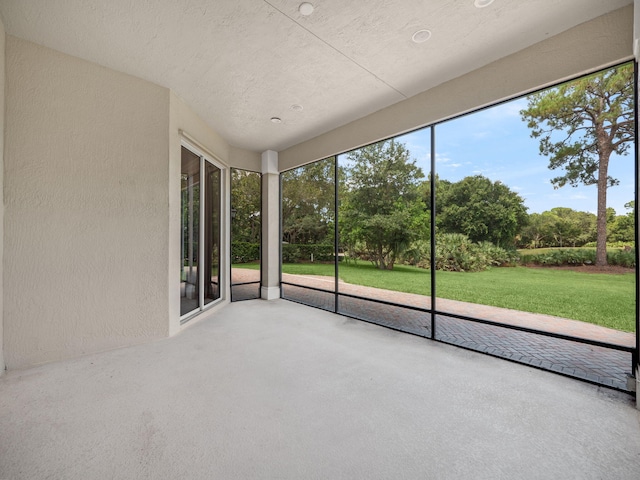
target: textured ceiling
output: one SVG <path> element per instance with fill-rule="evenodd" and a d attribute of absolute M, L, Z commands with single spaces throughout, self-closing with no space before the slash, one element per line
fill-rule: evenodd
<path fill-rule="evenodd" d="M 176 92 L 214 129 L 232 145 L 256 151 L 281 150 L 414 95 L 596 17 L 629 4 L 633 0 L 496 0 L 485 8 L 476 8 L 473 0 L 312 0 L 316 11 L 306 18 L 298 12 L 299 0 L 0 0 L 0 13 L 9 34 L 157 83 Z M 430 40 L 417 45 L 410 38 L 419 29 L 429 29 L 432 33 Z M 269 121 L 275 115 L 283 120 L 279 125 Z M 291 108 L 292 104 L 304 107 L 300 112 Z"/>

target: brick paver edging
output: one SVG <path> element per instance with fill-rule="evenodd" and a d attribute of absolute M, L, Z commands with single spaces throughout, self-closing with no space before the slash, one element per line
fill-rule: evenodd
<path fill-rule="evenodd" d="M 554 372 L 627 392 L 627 377 L 631 370 L 631 353 L 489 325 L 443 315 L 437 315 L 436 340 Z M 388 305 L 366 300 L 368 298 L 430 309 L 431 297 L 347 284 L 340 281 L 339 286 L 340 292 L 364 298 L 340 297 L 339 313 L 373 323 L 425 337 L 431 337 L 429 313 Z M 482 318 L 503 324 L 548 331 L 554 333 L 591 339 L 595 341 L 630 347 L 635 346 L 635 335 L 574 320 L 507 309 L 447 300 L 438 298 L 435 305 L 438 310 L 475 318 Z M 283 274 L 283 281 L 301 286 L 283 285 L 283 297 L 331 311 L 335 309 L 333 292 L 335 283 L 333 278 Z M 310 287 L 331 291 L 323 292 L 300 287 Z"/>

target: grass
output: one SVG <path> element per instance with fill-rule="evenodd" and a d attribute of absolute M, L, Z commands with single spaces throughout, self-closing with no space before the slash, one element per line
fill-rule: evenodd
<path fill-rule="evenodd" d="M 540 268 L 515 267 L 511 268 L 493 268 L 484 272 L 465 273 L 437 271 L 437 297 L 568 318 L 625 331 L 635 331 L 635 277 L 634 273 L 622 274 L 597 274 Z M 341 264 L 339 268 L 339 278 L 348 283 L 410 293 L 430 295 L 430 271 L 408 266 L 396 266 L 393 271 L 381 271 L 368 264 L 349 265 Z M 334 276 L 334 264 L 283 264 L 283 273 Z M 247 268 L 260 268 L 255 265 L 247 265 Z"/>

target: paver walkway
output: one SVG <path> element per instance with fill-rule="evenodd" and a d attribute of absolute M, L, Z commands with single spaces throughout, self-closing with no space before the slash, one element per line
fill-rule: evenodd
<path fill-rule="evenodd" d="M 260 298 L 260 271 L 240 268 L 231 268 L 231 287 L 232 301 L 240 301 Z"/>
<path fill-rule="evenodd" d="M 627 390 L 627 376 L 631 371 L 631 353 L 530 333 L 458 319 L 439 314 L 436 318 L 436 339 L 456 345 L 623 390 Z M 436 307 L 438 311 L 540 330 L 630 347 L 635 347 L 635 334 L 603 327 L 579 321 L 546 315 L 437 298 Z M 353 317 L 422 336 L 431 337 L 431 317 L 429 313 L 342 296 L 339 299 L 338 312 Z M 349 284 L 339 281 L 339 292 L 343 293 L 427 309 L 431 308 L 431 298 L 427 296 L 392 291 L 376 288 Z M 282 295 L 286 298 L 333 311 L 335 310 L 335 295 L 285 284 Z M 331 291 L 335 290 L 335 279 L 330 277 L 283 274 L 283 282 Z M 234 280 L 242 278 L 242 273 L 234 274 Z"/>

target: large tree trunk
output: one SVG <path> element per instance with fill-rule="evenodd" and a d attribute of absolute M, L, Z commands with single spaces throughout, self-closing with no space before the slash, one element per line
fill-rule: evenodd
<path fill-rule="evenodd" d="M 606 247 L 607 235 L 607 197 L 608 167 L 610 151 L 601 150 L 600 155 L 598 171 L 597 196 L 597 228 L 596 251 L 596 266 L 607 266 L 607 251 Z"/>
<path fill-rule="evenodd" d="M 383 248 L 381 244 L 380 243 L 377 247 L 377 253 L 376 251 L 377 261 L 377 268 L 381 270 L 385 270 L 386 268 L 384 256 L 383 252 Z"/>

